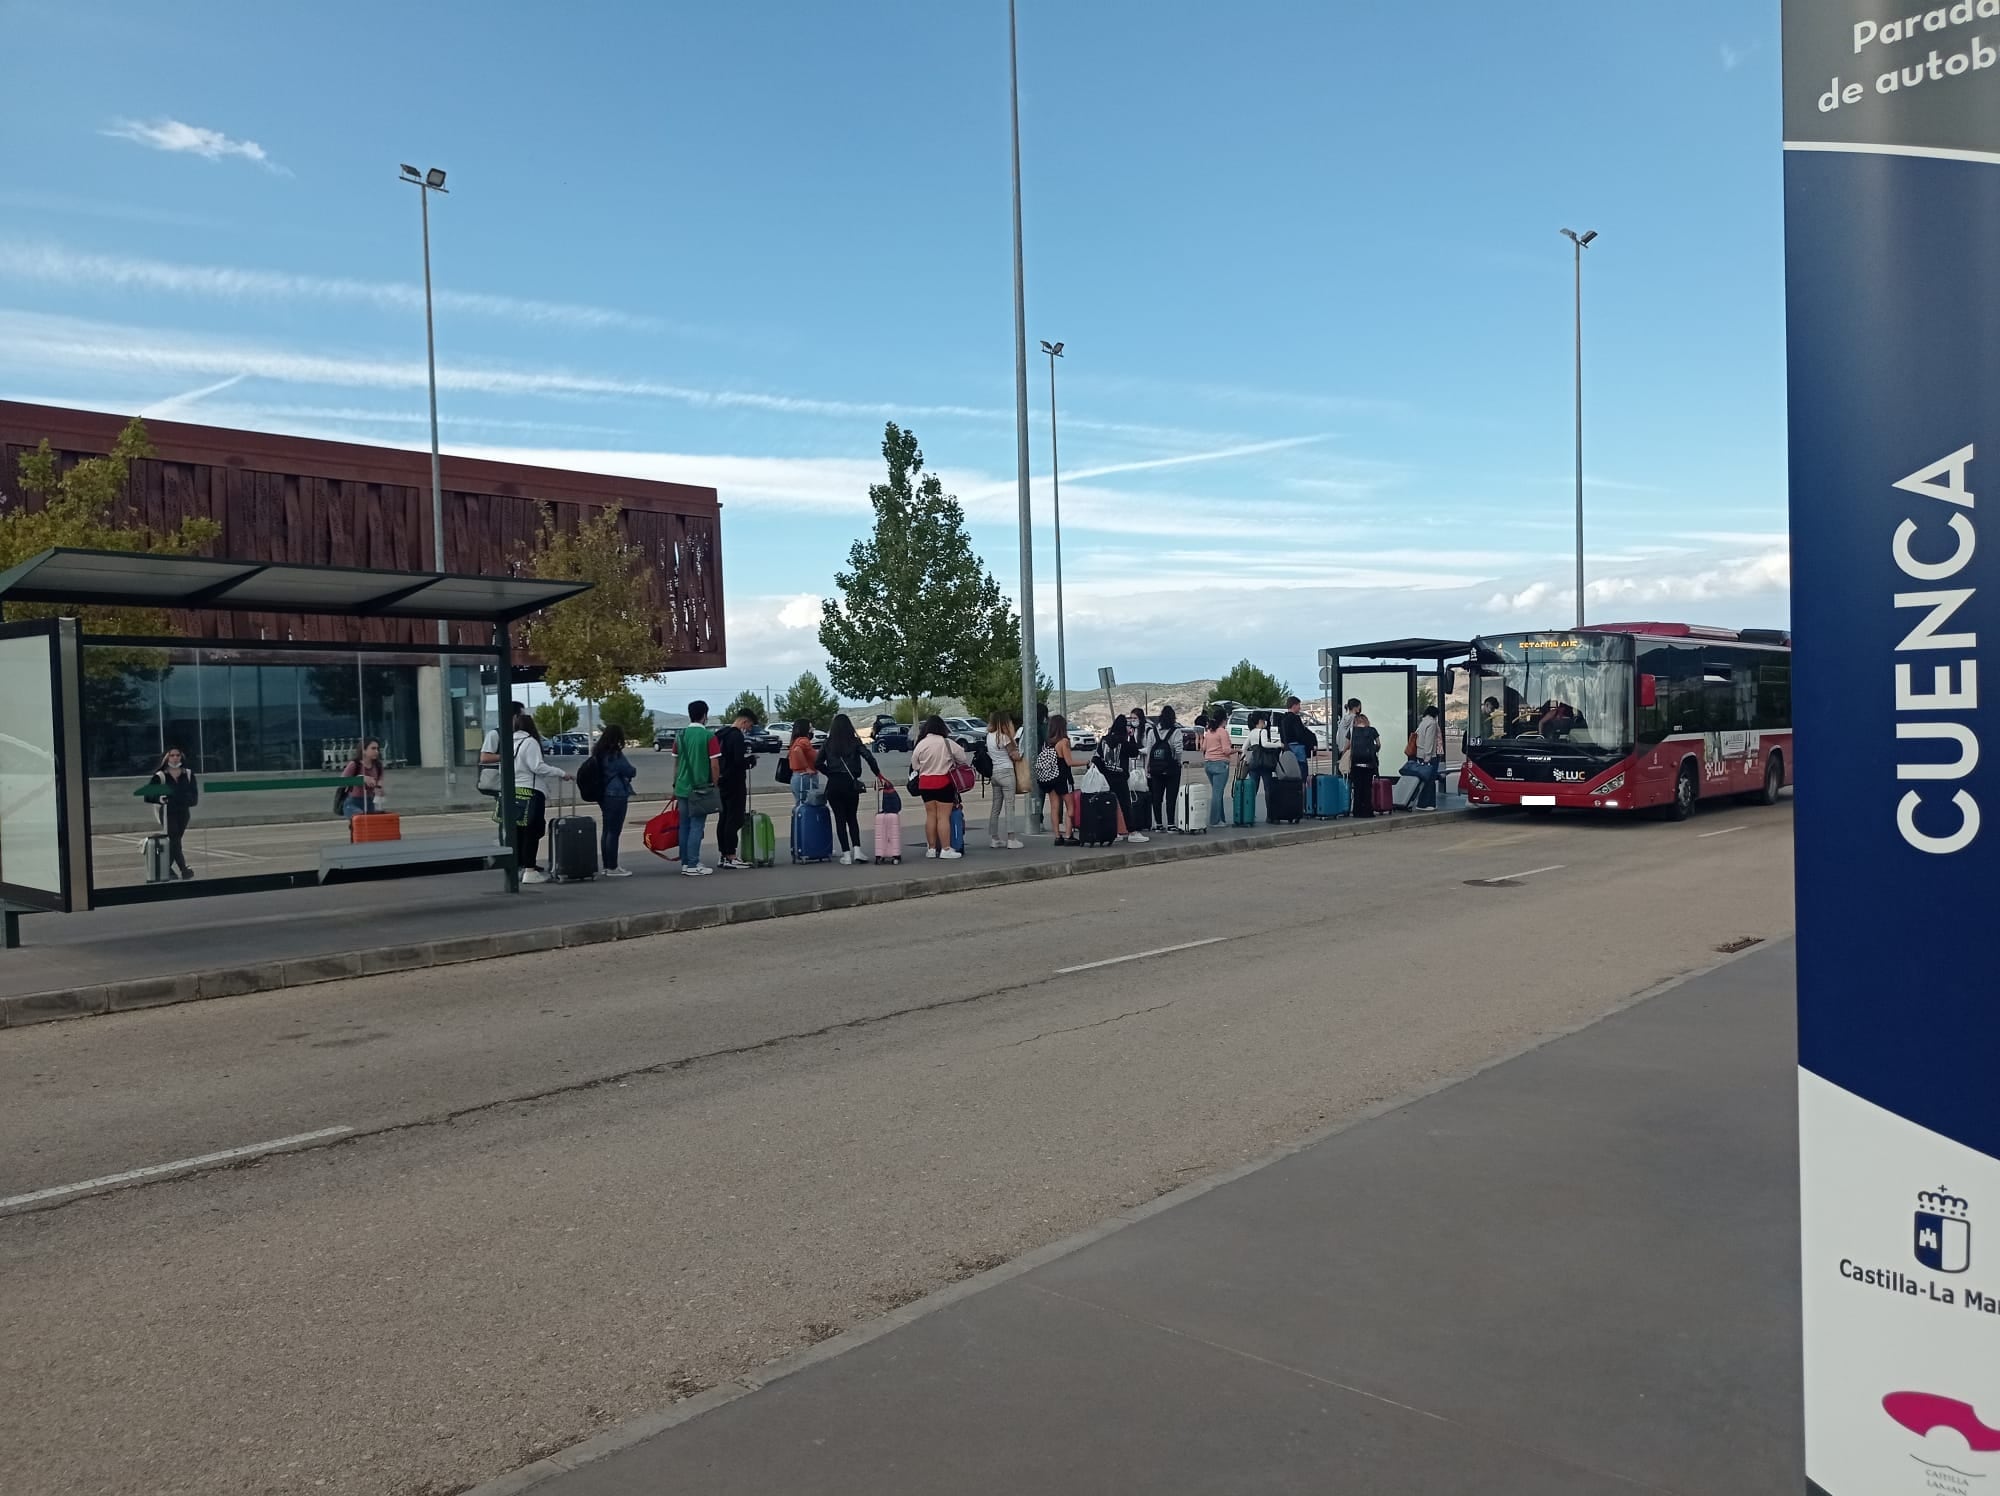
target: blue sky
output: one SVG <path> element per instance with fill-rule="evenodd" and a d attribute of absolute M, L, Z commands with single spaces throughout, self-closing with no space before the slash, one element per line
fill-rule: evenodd
<path fill-rule="evenodd" d="M 447 449 L 711 484 L 722 497 L 732 666 L 650 690 L 662 702 L 786 680 L 819 661 L 814 603 L 866 520 L 885 417 L 914 427 L 1009 593 L 1017 586 L 1005 3 L 601 4 L 573 11 L 516 3 L 293 7 L 220 0 L 198 7 L 4 0 L 16 68 L 0 101 L 0 395 L 413 446 L 425 442 L 418 207 L 396 164 L 447 167 L 452 191 L 432 212 L 443 431 Z M 1563 623 L 1571 611 L 1571 257 L 1561 226 L 1602 231 L 1584 266 L 1591 612 L 1763 625 L 1787 618 L 1776 8 L 1727 2 L 1384 5 L 1023 0 L 1021 58 L 1029 338 L 1066 341 L 1059 378 L 1070 681 L 1213 675 L 1244 654 L 1300 683 L 1322 643 Z M 1031 364 L 1041 651 L 1054 664 L 1046 359 Z"/>

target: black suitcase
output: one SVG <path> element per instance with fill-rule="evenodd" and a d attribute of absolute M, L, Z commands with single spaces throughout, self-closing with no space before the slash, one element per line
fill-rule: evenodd
<path fill-rule="evenodd" d="M 549 820 L 547 830 L 549 846 L 549 878 L 556 882 L 591 881 L 599 871 L 598 859 L 599 839 L 597 822 L 589 816 L 579 813 L 557 814 Z"/>
<path fill-rule="evenodd" d="M 1302 780 L 1274 778 L 1268 782 L 1267 798 L 1268 818 L 1270 823 L 1295 823 L 1302 820 L 1304 813 L 1304 786 Z"/>
<path fill-rule="evenodd" d="M 1151 807 L 1146 780 L 1136 773 L 1132 777 L 1127 799 L 1126 816 L 1128 830 L 1143 832 L 1151 830 Z"/>
<path fill-rule="evenodd" d="M 1082 795 L 1080 819 L 1080 841 L 1085 845 L 1110 845 L 1116 841 L 1118 833 L 1118 798 L 1115 793 L 1105 791 Z"/>

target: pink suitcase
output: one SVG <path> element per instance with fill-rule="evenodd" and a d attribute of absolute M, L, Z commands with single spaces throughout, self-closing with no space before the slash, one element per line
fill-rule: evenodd
<path fill-rule="evenodd" d="M 874 823 L 874 862 L 878 864 L 891 863 L 900 864 L 902 839 L 900 815 L 900 797 L 893 791 L 885 791 L 881 797 L 881 805 Z"/>

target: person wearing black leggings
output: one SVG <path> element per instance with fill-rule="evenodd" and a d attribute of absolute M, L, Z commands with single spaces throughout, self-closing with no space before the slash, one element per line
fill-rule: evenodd
<path fill-rule="evenodd" d="M 168 748 L 152 777 L 152 783 L 160 788 L 154 798 L 168 840 L 168 879 L 191 879 L 195 876 L 185 857 L 184 838 L 194 808 L 199 800 L 199 789 L 195 774 L 186 761 L 182 750 L 178 746 Z"/>
<path fill-rule="evenodd" d="M 1148 728 L 1141 739 L 1143 755 L 1140 761 L 1147 776 L 1147 788 L 1153 825 L 1162 829 L 1177 829 L 1173 825 L 1181 778 L 1181 734 L 1174 709 L 1170 706 L 1163 706 L 1157 721 Z"/>
<path fill-rule="evenodd" d="M 836 715 L 817 759 L 817 769 L 823 779 L 826 804 L 831 815 L 840 851 L 838 860 L 843 866 L 864 863 L 858 820 L 862 766 L 864 761 L 878 783 L 884 783 L 878 763 L 870 749 L 861 743 L 848 715 Z"/>

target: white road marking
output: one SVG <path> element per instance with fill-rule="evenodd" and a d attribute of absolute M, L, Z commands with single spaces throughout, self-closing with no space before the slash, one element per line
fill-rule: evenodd
<path fill-rule="evenodd" d="M 1539 874 L 1563 869 L 1566 865 L 1548 865 L 1547 866 L 1494 878 L 1481 879 L 1476 881 L 1486 884 L 1497 884 L 1534 876 Z"/>
<path fill-rule="evenodd" d="M 1069 974 L 1197 948 L 1223 942 L 1233 937 L 1211 937 L 1203 939 L 1137 953 L 1060 968 L 1054 974 Z"/>
<path fill-rule="evenodd" d="M 0 1199 L 0 1210 L 86 1192 L 99 1190 L 174 1173 L 286 1149 L 351 1133 L 353 1127 L 342 1125 L 135 1169 L 86 1181 L 52 1187 Z"/>
<path fill-rule="evenodd" d="M 1698 839 L 1720 836 L 1747 829 L 1747 823 L 1698 834 Z"/>

